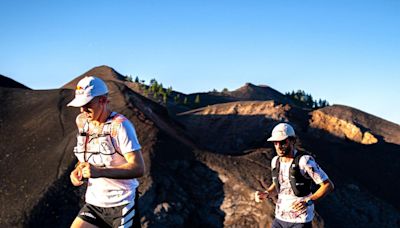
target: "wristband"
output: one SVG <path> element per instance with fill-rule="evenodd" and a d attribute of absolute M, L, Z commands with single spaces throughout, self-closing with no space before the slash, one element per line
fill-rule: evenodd
<path fill-rule="evenodd" d="M 306 201 L 306 205 L 308 206 L 312 206 L 310 205 L 314 204 L 314 201 L 310 199 Z"/>

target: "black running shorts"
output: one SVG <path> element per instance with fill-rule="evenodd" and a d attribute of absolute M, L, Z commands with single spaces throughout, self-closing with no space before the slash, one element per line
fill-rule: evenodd
<path fill-rule="evenodd" d="M 79 212 L 78 217 L 87 222 L 100 227 L 140 227 L 140 222 L 136 215 L 135 211 L 134 202 L 131 203 L 126 205 L 104 208 L 106 207 L 99 207 L 89 204 L 85 204 Z"/>

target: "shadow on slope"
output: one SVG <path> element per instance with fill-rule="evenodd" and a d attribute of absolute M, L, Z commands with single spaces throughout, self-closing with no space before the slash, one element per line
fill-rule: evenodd
<path fill-rule="evenodd" d="M 305 149 L 316 153 L 321 164 L 327 171 L 336 186 L 335 194 L 328 196 L 327 201 L 330 204 L 324 203 L 321 204 L 321 213 L 324 217 L 326 222 L 333 225 L 340 224 L 343 226 L 349 221 L 354 221 L 354 227 L 394 227 L 400 225 L 400 203 L 397 190 L 400 186 L 397 182 L 389 181 L 397 179 L 397 174 L 400 167 L 398 153 L 400 150 L 400 146 L 396 144 L 387 143 L 383 141 L 372 145 L 365 145 L 338 138 L 331 140 L 325 137 L 315 137 L 316 130 L 312 129 L 313 134 L 304 134 L 301 139 Z M 322 132 L 319 134 L 326 134 L 326 132 Z"/>
<path fill-rule="evenodd" d="M 76 113 L 65 109 L 66 98 L 71 98 L 72 94 L 65 90 L 49 90 L 39 91 L 20 89 L 0 88 L 0 104 L 1 108 L 0 115 L 0 133 L 1 141 L 0 148 L 3 152 L 0 156 L 0 178 L 2 183 L 0 187 L 0 227 L 19 226 L 31 217 L 32 210 L 46 191 L 50 189 L 54 182 L 62 176 L 73 160 L 73 154 L 68 152 L 73 143 L 73 124 L 68 122 Z"/>

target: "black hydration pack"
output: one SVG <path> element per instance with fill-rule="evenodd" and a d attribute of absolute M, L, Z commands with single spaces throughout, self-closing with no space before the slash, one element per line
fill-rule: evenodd
<path fill-rule="evenodd" d="M 305 152 L 300 152 L 298 151 L 295 156 L 290 166 L 289 170 L 289 174 L 290 184 L 293 191 L 296 196 L 301 197 L 309 195 L 314 190 L 311 188 L 315 188 L 315 184 L 313 187 L 313 181 L 305 172 L 306 178 L 301 172 L 299 166 L 299 162 L 300 158 L 304 155 L 311 155 Z M 280 161 L 279 156 L 276 160 L 275 168 L 271 170 L 272 174 L 272 179 L 278 193 L 280 192 L 279 174 L 280 166 Z"/>

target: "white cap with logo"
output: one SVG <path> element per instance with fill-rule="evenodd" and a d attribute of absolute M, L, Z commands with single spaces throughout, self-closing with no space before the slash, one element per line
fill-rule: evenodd
<path fill-rule="evenodd" d="M 68 106 L 77 107 L 81 107 L 85 105 L 91 101 L 94 97 L 104 95 L 108 93 L 108 90 L 106 85 L 104 81 L 99 78 L 92 76 L 85 76 L 84 78 L 79 81 L 76 87 L 75 93 L 75 97 L 71 102 L 66 105 Z"/>
<path fill-rule="evenodd" d="M 266 141 L 280 141 L 284 140 L 290 136 L 295 137 L 295 132 L 292 126 L 286 123 L 278 123 L 280 124 L 276 125 L 272 131 L 272 136 Z"/>

